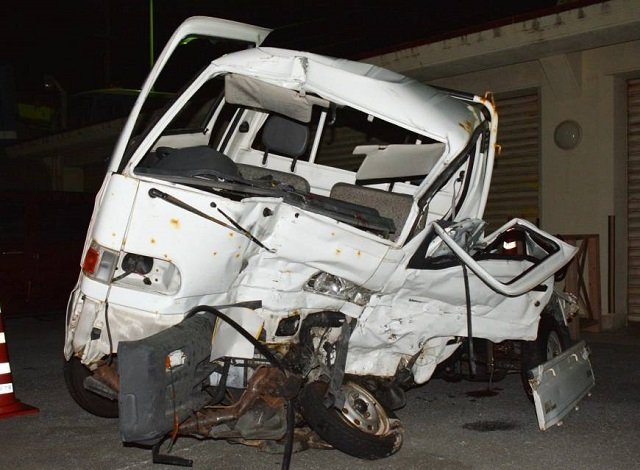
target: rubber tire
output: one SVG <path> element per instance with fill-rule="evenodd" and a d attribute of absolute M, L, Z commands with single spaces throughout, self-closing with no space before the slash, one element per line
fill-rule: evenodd
<path fill-rule="evenodd" d="M 535 367 L 551 359 L 547 353 L 547 346 L 549 339 L 553 334 L 557 335 L 562 351 L 570 347 L 572 343 L 569 331 L 567 326 L 558 322 L 552 315 L 542 315 L 539 324 L 537 338 L 533 341 L 523 342 L 522 349 L 522 370 L 521 374 L 522 382 L 525 392 L 529 400 L 533 402 L 533 392 L 528 381 L 529 377 L 528 372 Z"/>
<path fill-rule="evenodd" d="M 84 388 L 83 383 L 85 378 L 91 374 L 90 370 L 82 364 L 78 358 L 73 357 L 72 359 L 64 363 L 63 369 L 66 386 L 71 396 L 79 406 L 93 415 L 105 418 L 118 418 L 118 402 L 115 400 L 110 400 L 94 393 Z"/>
<path fill-rule="evenodd" d="M 300 395 L 301 412 L 310 427 L 324 440 L 335 448 L 354 457 L 370 460 L 378 459 L 390 456 L 400 449 L 402 441 L 397 445 L 398 434 L 389 434 L 382 436 L 366 433 L 356 428 L 343 418 L 341 413 L 333 407 L 327 409 L 323 403 L 328 384 L 317 380 L 306 385 Z M 393 414 L 387 411 L 387 417 L 394 418 Z"/>

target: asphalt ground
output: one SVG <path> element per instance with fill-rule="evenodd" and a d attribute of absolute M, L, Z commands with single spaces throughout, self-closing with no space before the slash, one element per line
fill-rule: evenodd
<path fill-rule="evenodd" d="M 591 358 L 597 382 L 592 394 L 559 425 L 543 433 L 538 429 L 534 409 L 524 396 L 518 375 L 511 375 L 494 385 L 495 395 L 480 398 L 471 393 L 486 389 L 487 384 L 467 382 L 452 383 L 436 380 L 408 392 L 407 405 L 396 413 L 405 425 L 404 447 L 392 457 L 372 462 L 356 459 L 335 450 L 308 450 L 293 455 L 291 469 L 523 469 L 640 469 L 640 331 L 628 329 L 614 334 L 591 335 L 587 338 L 592 352 Z M 119 434 L 117 420 L 97 418 L 81 410 L 66 392 L 62 372 L 63 318 L 56 314 L 5 319 L 14 386 L 18 399 L 41 409 L 38 415 L 0 419 L 0 469 L 172 469 L 179 468 L 153 464 L 149 450 L 123 446 Z M 280 469 L 281 456 L 258 451 L 254 448 L 217 441 L 201 441 L 183 438 L 174 447 L 173 454 L 194 459 L 194 468 L 247 469 Z"/>

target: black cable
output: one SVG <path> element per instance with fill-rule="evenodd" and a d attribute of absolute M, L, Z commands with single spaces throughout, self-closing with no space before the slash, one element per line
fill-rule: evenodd
<path fill-rule="evenodd" d="M 276 357 L 273 354 L 267 347 L 256 339 L 240 325 L 232 319 L 215 308 L 207 305 L 200 305 L 202 306 L 197 306 L 189 310 L 185 315 L 184 319 L 189 318 L 199 312 L 204 312 L 212 314 L 216 317 L 224 321 L 232 327 L 246 339 L 255 346 L 261 354 L 271 363 L 283 372 L 287 372 L 281 361 Z"/>
<path fill-rule="evenodd" d="M 472 378 L 476 375 L 476 367 L 473 343 L 472 322 L 472 316 L 470 292 L 468 273 L 466 264 L 456 253 L 451 250 L 454 255 L 459 260 L 462 267 L 465 291 L 467 326 L 468 351 L 469 359 L 470 374 Z M 439 226 L 443 227 L 440 223 Z"/>
<path fill-rule="evenodd" d="M 286 374 L 286 369 L 284 365 L 268 348 L 249 333 L 240 325 L 229 317 L 213 307 L 205 305 L 192 307 L 185 315 L 185 320 L 200 312 L 205 312 L 211 314 L 230 325 L 233 328 L 252 344 L 270 363 Z M 292 398 L 286 400 L 287 411 L 286 415 L 287 423 L 287 428 L 285 438 L 285 445 L 283 458 L 281 468 L 283 470 L 288 470 L 290 465 L 293 448 L 295 419 L 295 412 Z"/>
<path fill-rule="evenodd" d="M 113 345 L 110 327 L 108 315 L 108 301 L 105 301 L 105 323 L 108 337 L 109 345 L 108 366 L 111 366 L 113 361 Z"/>
<path fill-rule="evenodd" d="M 286 404 L 287 408 L 287 412 L 286 416 L 287 422 L 287 431 L 285 437 L 285 442 L 284 453 L 282 462 L 281 466 L 281 470 L 288 470 L 290 465 L 293 450 L 294 438 L 295 413 L 293 400 L 288 398 Z"/>
<path fill-rule="evenodd" d="M 467 318 L 467 334 L 468 342 L 469 360 L 470 372 L 472 379 L 476 374 L 475 360 L 474 353 L 473 343 L 472 322 L 472 315 L 470 293 L 468 274 L 466 265 L 462 262 L 461 262 L 463 273 L 464 282 L 465 290 L 466 304 Z"/>
<path fill-rule="evenodd" d="M 215 394 L 209 392 L 207 387 L 207 391 L 212 398 L 212 404 L 216 405 L 221 402 L 224 398 L 226 390 L 226 382 L 228 377 L 228 373 L 230 368 L 230 359 L 225 359 L 218 385 L 216 388 Z"/>

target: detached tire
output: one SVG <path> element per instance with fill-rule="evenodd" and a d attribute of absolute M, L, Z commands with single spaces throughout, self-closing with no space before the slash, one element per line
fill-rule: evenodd
<path fill-rule="evenodd" d="M 73 357 L 71 360 L 65 362 L 63 368 L 66 385 L 69 392 L 76 403 L 82 408 L 92 414 L 100 417 L 109 418 L 118 418 L 118 402 L 114 400 L 110 400 L 85 389 L 83 384 L 86 377 L 91 376 L 91 371 L 81 363 L 78 358 Z"/>
<path fill-rule="evenodd" d="M 533 401 L 533 393 L 529 381 L 529 371 L 541 364 L 557 356 L 571 346 L 571 339 L 567 326 L 558 322 L 552 315 L 542 315 L 539 324 L 537 337 L 535 341 L 524 342 L 522 348 L 522 381 L 525 392 L 529 400 Z"/>
<path fill-rule="evenodd" d="M 318 381 L 308 384 L 301 393 L 300 400 L 302 414 L 311 428 L 323 439 L 337 449 L 352 456 L 363 459 L 374 460 L 390 456 L 399 450 L 403 441 L 403 431 L 399 422 L 391 413 L 387 412 L 371 393 L 361 386 L 352 382 L 345 383 L 341 387 L 346 399 L 343 409 L 339 410 L 333 407 L 328 408 L 323 405 L 328 387 L 327 383 Z"/>

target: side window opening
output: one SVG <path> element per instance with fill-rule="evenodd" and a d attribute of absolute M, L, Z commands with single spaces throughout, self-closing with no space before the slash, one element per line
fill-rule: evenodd
<path fill-rule="evenodd" d="M 426 137 L 361 112 L 349 107 L 340 107 L 335 110 L 335 115 L 328 116 L 316 157 L 316 163 L 332 167 L 353 171 L 357 171 L 365 158 L 365 154 L 353 154 L 355 148 L 363 145 L 385 146 L 395 144 L 406 144 L 410 145 L 430 143 L 435 142 Z M 411 179 L 411 184 L 420 184 L 424 175 L 419 178 Z"/>
<path fill-rule="evenodd" d="M 119 171 L 122 171 L 135 152 L 139 144 L 183 90 L 187 88 L 205 67 L 209 65 L 211 61 L 227 53 L 239 51 L 253 46 L 252 44 L 242 41 L 220 39 L 198 36 L 192 36 L 185 39 L 171 56 L 154 85 L 153 90 L 144 102 L 135 123 L 123 157 L 119 165 Z M 170 128 L 176 129 L 178 126 L 193 125 L 194 121 L 187 120 L 186 115 L 180 121 L 176 121 Z"/>
<path fill-rule="evenodd" d="M 223 88 L 223 81 L 215 78 L 206 82 L 190 99 L 164 130 L 163 135 L 180 133 L 197 132 L 204 132 L 207 130 L 205 127 L 222 98 Z"/>
<path fill-rule="evenodd" d="M 238 108 L 236 105 L 229 105 L 223 102 L 224 92 L 224 80 L 220 77 L 215 77 L 206 82 L 197 90 L 163 130 L 149 151 L 137 167 L 144 169 L 159 168 L 164 155 L 172 153 L 174 159 L 179 155 L 188 155 L 184 151 L 174 155 L 176 149 L 186 149 L 191 146 L 195 149 L 208 147 L 212 150 L 218 151 L 222 140 Z M 186 162 L 183 169 L 177 161 L 171 167 L 187 170 L 196 162 Z M 209 124 L 219 108 L 220 110 L 213 123 Z M 198 158 L 198 164 L 202 163 Z"/>
<path fill-rule="evenodd" d="M 174 96 L 178 96 L 210 62 L 224 54 L 242 50 L 248 48 L 249 44 L 242 41 L 216 40 L 205 37 L 193 36 L 185 39 L 182 43 L 174 52 L 154 85 L 154 92 Z M 133 138 L 149 129 L 155 120 L 156 113 L 152 101 L 148 100 L 143 105 L 140 116 L 137 120 L 132 137 Z M 165 109 L 171 104 L 170 102 Z"/>
<path fill-rule="evenodd" d="M 239 118 L 239 113 L 241 110 L 241 106 L 224 103 L 210 133 L 209 146 L 223 153 L 225 149 L 225 143 L 223 140 L 227 135 L 227 133 L 232 131 L 231 126 L 237 114 Z"/>

